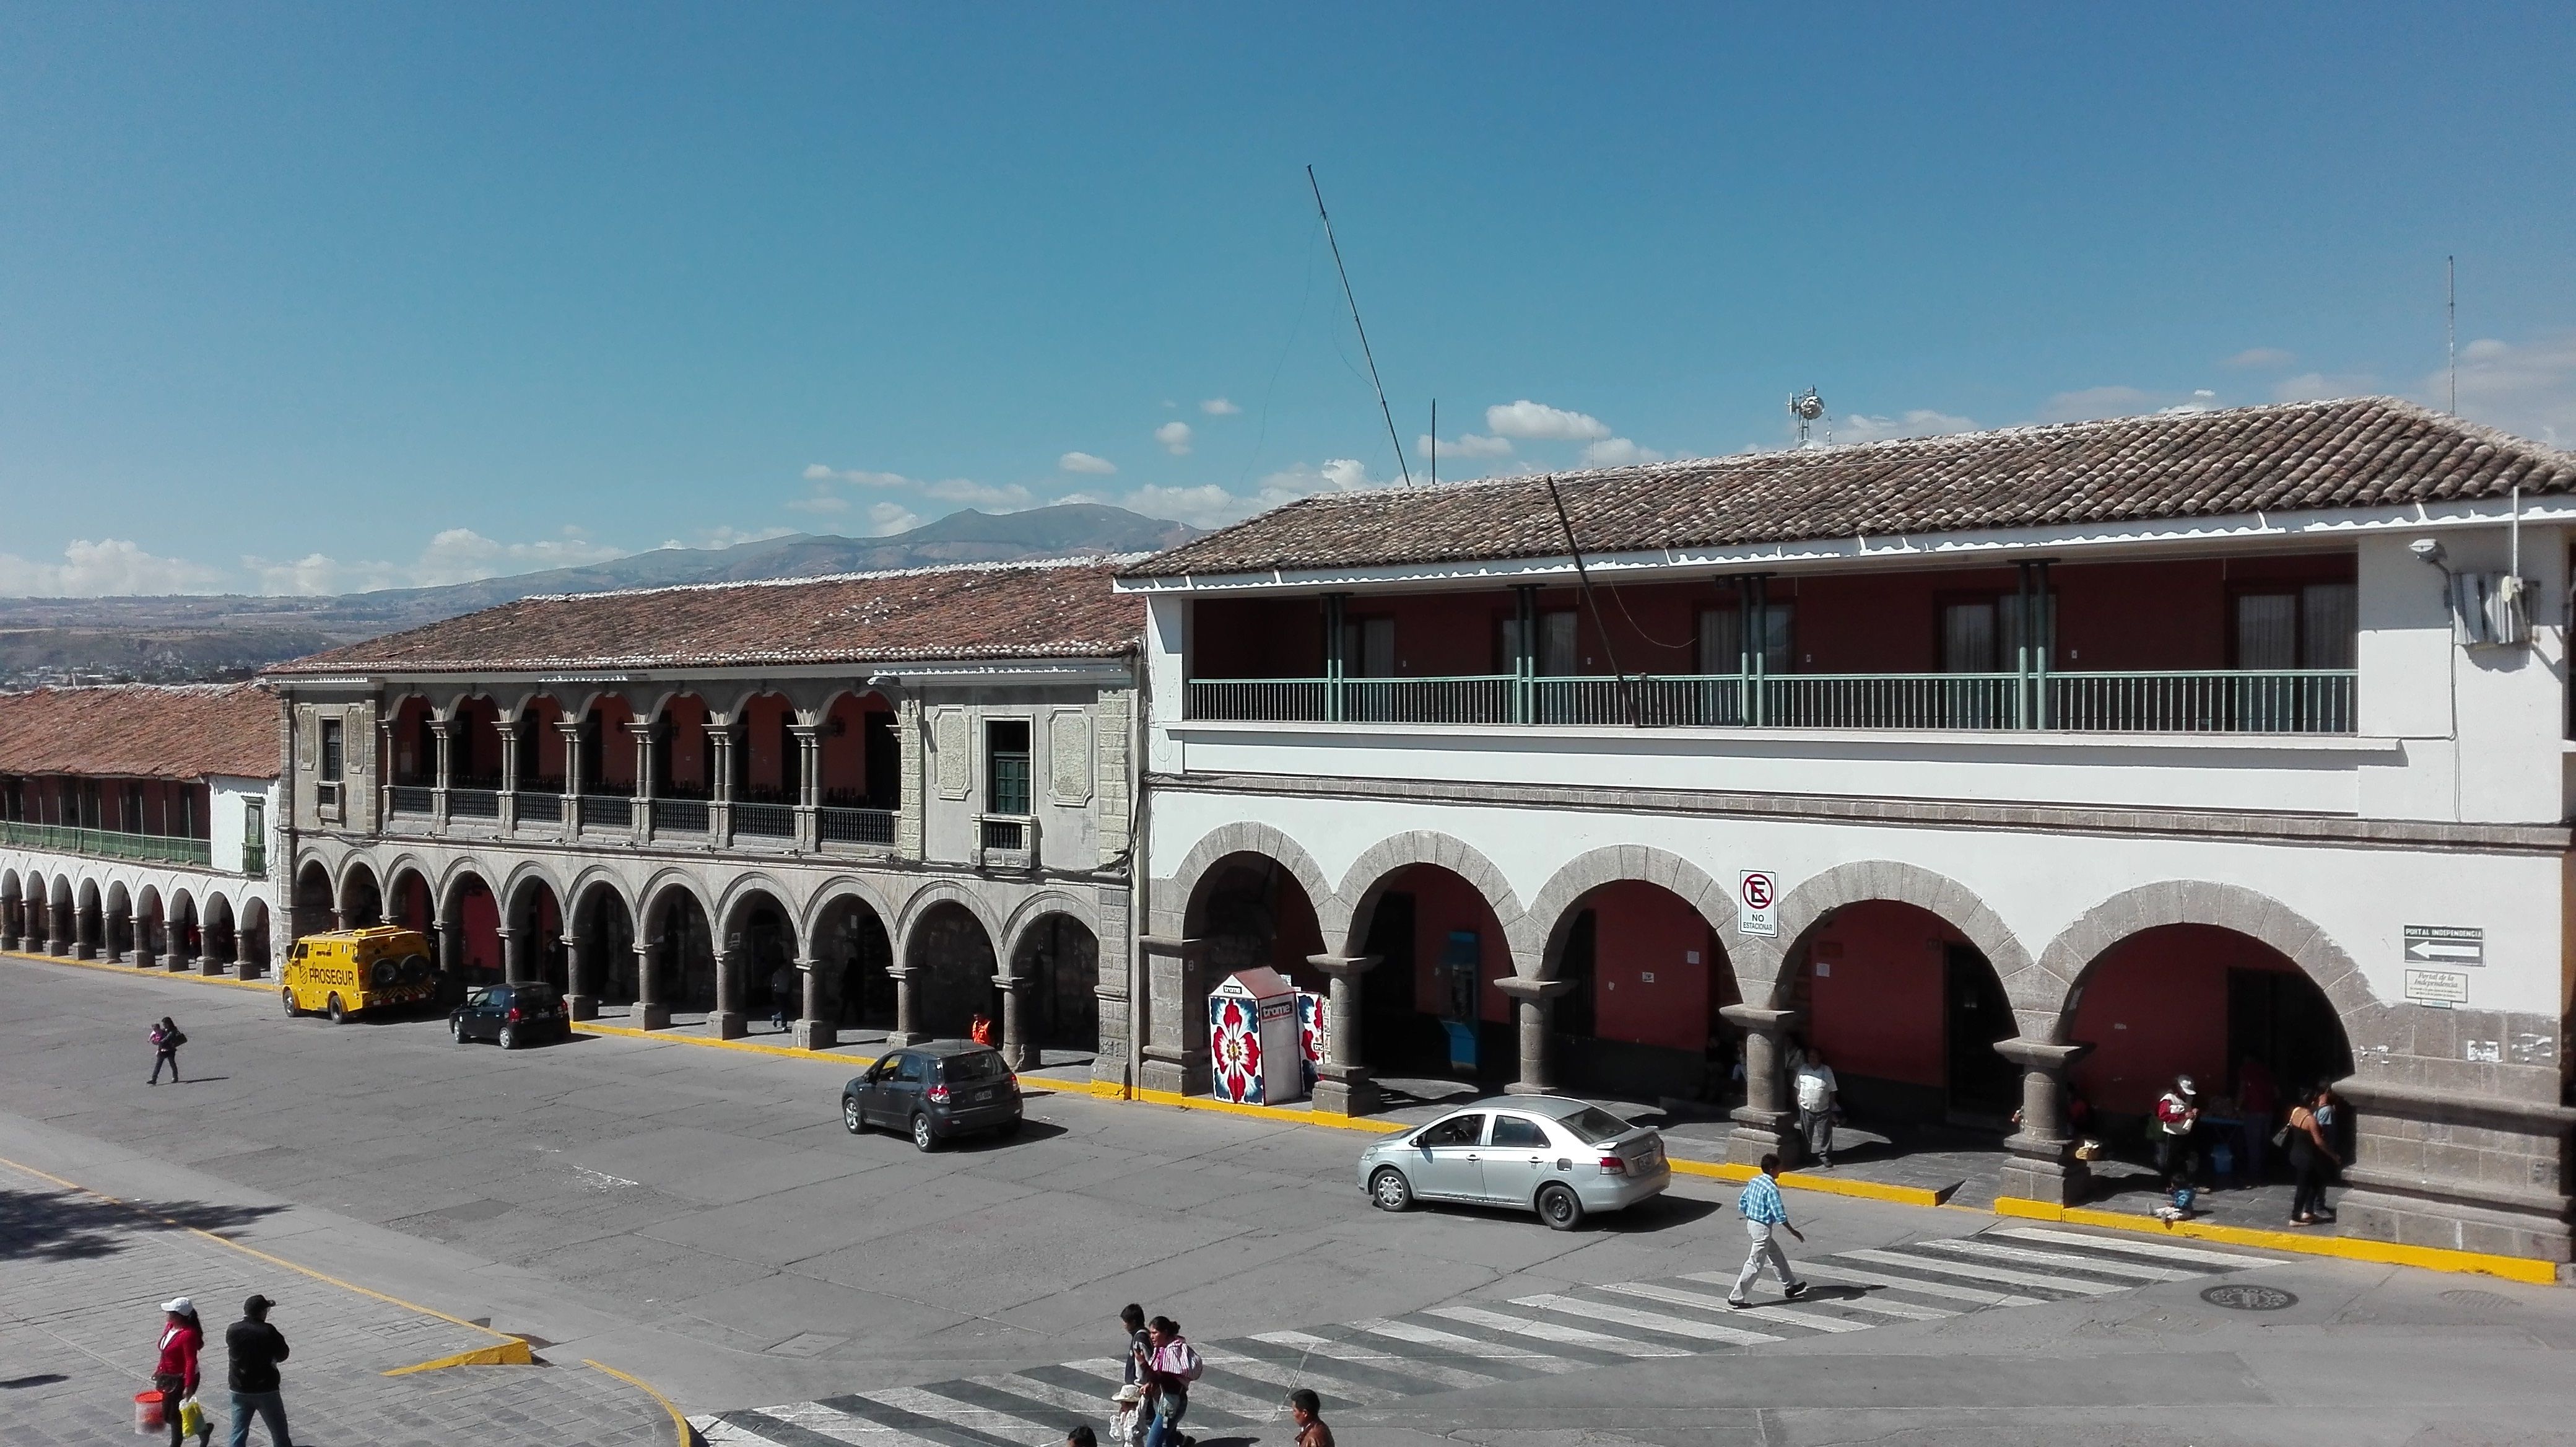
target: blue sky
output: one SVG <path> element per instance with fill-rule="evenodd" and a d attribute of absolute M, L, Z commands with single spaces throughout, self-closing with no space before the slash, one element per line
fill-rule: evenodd
<path fill-rule="evenodd" d="M 1075 495 L 1210 524 L 1313 489 L 1381 483 L 1396 473 L 1301 171 L 1319 169 L 1407 447 L 1439 400 L 1445 475 L 1782 445 L 1792 389 L 1820 387 L 1838 439 L 2368 390 L 2443 400 L 2442 257 L 2459 254 L 2463 413 L 2576 445 L 2576 31 L 2563 7 L 1240 7 L 95 6 L 12 6 L 0 64 L 0 592 L 315 591 L 433 582 L 784 531 L 884 532 L 967 505 L 1009 509 Z"/>

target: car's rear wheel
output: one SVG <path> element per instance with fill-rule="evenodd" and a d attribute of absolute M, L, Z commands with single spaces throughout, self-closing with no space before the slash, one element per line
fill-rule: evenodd
<path fill-rule="evenodd" d="M 327 997 L 325 1013 L 330 1021 L 335 1024 L 345 1023 L 347 1012 L 339 995 L 334 991 Z"/>
<path fill-rule="evenodd" d="M 1536 1207 L 1541 1218 L 1553 1229 L 1563 1231 L 1572 1229 L 1580 1223 L 1584 1214 L 1582 1204 L 1571 1188 L 1561 1184 L 1551 1183 L 1540 1191 L 1536 1198 Z"/>
<path fill-rule="evenodd" d="M 911 1138 L 917 1149 L 926 1152 L 934 1150 L 939 1142 L 928 1116 L 917 1112 L 912 1118 L 910 1128 Z"/>
<path fill-rule="evenodd" d="M 1414 1196 L 1407 1180 L 1401 1171 L 1393 1167 L 1385 1167 L 1373 1174 L 1370 1180 L 1370 1198 L 1379 1209 L 1392 1212 L 1406 1211 L 1414 1204 Z"/>
<path fill-rule="evenodd" d="M 459 1044 L 465 1043 L 465 1033 L 463 1029 L 461 1018 L 451 1016 L 449 1023 L 452 1040 Z"/>
<path fill-rule="evenodd" d="M 285 1014 L 290 1018 L 295 1018 L 301 1014 L 292 988 L 281 989 L 281 998 Z"/>
<path fill-rule="evenodd" d="M 505 1023 L 497 1033 L 496 1042 L 499 1047 L 506 1051 L 518 1049 L 518 1039 L 516 1027 Z"/>
<path fill-rule="evenodd" d="M 842 1105 L 842 1120 L 847 1131 L 854 1136 L 863 1133 L 865 1125 L 858 1102 L 855 1098 L 845 1096 Z"/>

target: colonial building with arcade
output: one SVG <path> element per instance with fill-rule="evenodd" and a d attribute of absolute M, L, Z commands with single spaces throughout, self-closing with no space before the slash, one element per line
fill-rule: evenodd
<path fill-rule="evenodd" d="M 269 963 L 275 894 L 270 882 L 279 754 L 277 700 L 255 684 L 193 686 L 132 685 L 42 689 L 0 696 L 0 948 L 157 968 L 254 976 Z"/>
<path fill-rule="evenodd" d="M 1500 1085 L 1732 1101 L 1737 1158 L 1795 1150 L 1780 1063 L 1793 1042 L 1833 1064 L 1856 1114 L 2012 1127 L 2004 1193 L 2063 1202 L 2084 1192 L 2069 1100 L 2104 1128 L 2142 1116 L 2178 1072 L 2216 1092 L 2334 1081 L 2359 1123 L 2339 1230 L 2375 1238 L 2564 1260 L 2569 1256 L 2570 775 L 2568 590 L 2576 460 L 2392 400 L 2356 400 L 2109 421 L 1309 499 L 1124 568 L 1119 585 L 1145 606 L 1147 848 L 1139 1048 L 1145 1086 L 1207 1088 L 1206 991 L 1233 969 L 1266 964 L 1331 997 L 1321 1105 L 1368 1111 L 1378 1076 L 1465 1067 Z"/>
<path fill-rule="evenodd" d="M 288 881 L 295 932 L 392 922 L 431 931 L 452 980 L 552 980 L 581 1017 L 734 1036 L 776 1011 L 791 1020 L 799 1044 L 827 1047 L 846 1029 L 886 1030 L 895 1041 L 964 1034 L 975 1013 L 998 1019 L 1006 1054 L 1025 1068 L 1048 1046 L 1096 1052 L 1114 1078 L 1124 1058 L 1140 604 L 1114 593 L 1106 564 L 1094 562 L 939 569 L 525 600 L 296 661 L 268 675 L 285 707 Z"/>

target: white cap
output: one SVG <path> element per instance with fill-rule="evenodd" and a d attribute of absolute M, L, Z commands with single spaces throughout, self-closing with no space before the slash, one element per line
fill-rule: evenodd
<path fill-rule="evenodd" d="M 161 1309 L 166 1313 L 193 1314 L 195 1309 L 191 1298 L 183 1295 L 172 1299 L 162 1304 Z"/>
<path fill-rule="evenodd" d="M 2197 1093 L 2193 1079 L 2186 1075 L 2177 1078 L 2177 1088 L 2181 1094 L 2189 1095 Z"/>

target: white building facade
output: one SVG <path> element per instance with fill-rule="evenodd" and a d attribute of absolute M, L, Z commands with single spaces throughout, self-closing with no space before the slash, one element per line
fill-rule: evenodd
<path fill-rule="evenodd" d="M 1227 969 L 1272 963 L 1333 994 L 1321 1105 L 1369 1110 L 1378 1073 L 1468 1069 L 1507 1085 L 1732 1100 L 1737 1158 L 1798 1151 L 1779 1063 L 1793 1042 L 1831 1060 L 1856 1111 L 2012 1129 L 2004 1193 L 2063 1202 L 2086 1196 L 2078 1134 L 2130 1128 L 2178 1073 L 2245 1107 L 2245 1151 L 2303 1086 L 2331 1082 L 2358 1121 L 2339 1230 L 2422 1244 L 2568 1260 L 2571 889 L 2567 591 L 2576 470 L 2565 455 L 2381 400 L 2156 418 L 1307 501 L 1156 557 L 1121 578 L 1147 605 L 1145 1085 L 1206 1089 L 1204 991 Z"/>

